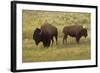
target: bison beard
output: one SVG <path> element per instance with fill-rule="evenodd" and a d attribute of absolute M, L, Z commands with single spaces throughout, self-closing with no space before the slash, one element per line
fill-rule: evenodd
<path fill-rule="evenodd" d="M 65 26 L 63 29 L 64 36 L 63 39 L 63 45 L 65 40 L 67 41 L 67 39 L 68 35 L 72 37 L 75 37 L 78 44 L 80 40 L 80 39 L 82 36 L 87 37 L 87 29 L 82 27 L 81 25 L 74 25 L 70 26 Z"/>

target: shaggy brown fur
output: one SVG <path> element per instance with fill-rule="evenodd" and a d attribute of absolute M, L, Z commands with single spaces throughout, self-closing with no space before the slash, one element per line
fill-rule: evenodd
<path fill-rule="evenodd" d="M 34 31 L 33 38 L 35 41 L 36 45 L 40 44 L 39 43 L 39 42 L 43 42 L 44 47 L 49 47 L 52 39 L 52 45 L 54 41 L 53 38 L 54 36 L 56 40 L 56 44 L 57 42 L 58 32 L 56 27 L 48 23 L 44 23 L 39 30 L 39 28 L 38 28 Z"/>
<path fill-rule="evenodd" d="M 74 25 L 70 26 L 65 26 L 63 29 L 64 36 L 63 39 L 63 44 L 65 39 L 67 42 L 67 39 L 68 35 L 72 37 L 75 37 L 78 44 L 79 42 L 79 41 L 82 36 L 87 37 L 87 29 L 82 27 L 81 25 Z"/>

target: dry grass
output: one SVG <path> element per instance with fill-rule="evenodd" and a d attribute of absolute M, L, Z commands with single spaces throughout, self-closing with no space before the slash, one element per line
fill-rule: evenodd
<path fill-rule="evenodd" d="M 80 40 L 80 44 L 77 44 L 75 39 L 70 37 L 68 37 L 68 42 L 66 44 L 62 44 L 62 39 L 63 37 L 62 30 L 64 26 L 74 24 L 81 24 L 82 26 L 85 25 L 89 32 L 90 30 L 90 14 L 88 13 L 76 13 L 70 12 L 66 13 L 56 12 L 52 12 L 36 11 L 32 11 L 24 10 L 23 13 L 23 43 L 22 58 L 23 58 L 22 60 L 24 63 L 29 62 L 33 62 L 50 61 L 54 61 L 71 60 L 82 60 L 89 59 L 91 58 L 91 54 L 90 39 L 90 32 L 87 38 L 83 38 Z M 32 36 L 35 28 L 40 27 L 43 23 L 45 20 L 45 19 L 49 21 L 49 23 L 50 23 L 58 28 L 59 33 L 58 38 L 58 44 L 56 45 L 55 43 L 48 48 L 44 48 L 41 42 L 37 47 L 35 44 L 33 39 L 32 41 Z"/>
<path fill-rule="evenodd" d="M 64 44 L 60 43 L 62 42 L 60 38 L 59 41 L 57 45 L 55 43 L 48 48 L 44 48 L 42 44 L 42 43 L 38 45 L 40 46 L 36 46 L 34 42 L 33 43 L 31 39 L 30 42 L 29 42 L 22 44 L 26 46 L 23 47 L 23 62 L 32 62 L 47 61 L 54 61 L 69 60 L 79 60 L 88 59 L 92 58 L 89 56 L 91 55 L 90 50 L 91 52 L 90 47 L 90 42 L 89 38 L 86 39 L 82 38 L 80 42 L 80 44 L 77 44 L 75 40 L 76 39 L 70 40 L 68 40 L 68 43 Z"/>

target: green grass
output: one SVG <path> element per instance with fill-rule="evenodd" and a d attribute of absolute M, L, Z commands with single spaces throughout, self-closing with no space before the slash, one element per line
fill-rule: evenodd
<path fill-rule="evenodd" d="M 63 12 L 51 12 L 47 11 L 49 12 L 43 11 L 35 11 L 23 10 L 23 35 L 22 33 L 23 37 L 23 43 L 22 56 L 22 60 L 24 63 L 29 62 L 39 62 L 50 61 L 54 61 L 71 60 L 82 60 L 91 59 L 91 52 L 90 41 L 91 43 L 90 38 L 90 33 L 89 32 L 89 34 L 87 38 L 82 37 L 79 44 L 77 44 L 75 38 L 69 37 L 68 36 L 68 40 L 67 43 L 63 44 L 62 43 L 63 35 L 62 30 L 64 26 L 72 25 L 75 24 L 79 24 L 86 27 L 88 30 L 90 32 L 90 18 L 90 14 L 88 13 L 82 13 L 66 12 L 67 13 Z M 52 46 L 51 44 L 49 48 L 44 48 L 41 42 L 37 47 L 35 44 L 34 40 L 32 38 L 33 33 L 36 28 L 41 26 L 44 22 L 45 20 L 49 20 L 47 21 L 58 28 L 58 44 L 56 45 L 55 41 L 53 45 Z"/>

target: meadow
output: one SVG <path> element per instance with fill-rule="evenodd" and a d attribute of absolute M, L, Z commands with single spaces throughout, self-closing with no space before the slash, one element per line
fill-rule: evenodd
<path fill-rule="evenodd" d="M 72 60 L 82 60 L 91 59 L 91 47 L 90 42 L 91 42 L 90 38 L 91 40 L 90 34 L 91 36 L 90 32 L 90 28 L 91 20 L 90 22 L 91 15 L 90 13 L 86 13 L 72 12 L 61 12 L 45 11 L 23 10 L 22 15 L 22 21 L 23 29 L 22 27 L 23 32 L 22 34 L 23 38 L 23 42 L 22 47 L 23 45 L 22 52 L 22 60 L 24 63 L 31 62 L 38 62 L 51 61 L 55 61 Z M 34 31 L 37 27 L 40 28 L 43 24 L 45 21 L 46 20 L 51 24 L 57 27 L 58 31 L 58 41 L 57 46 L 55 41 L 53 45 L 51 44 L 49 48 L 44 48 L 42 44 L 42 42 L 37 46 L 36 46 L 34 41 L 33 39 L 33 35 Z M 68 38 L 67 43 L 65 44 L 62 43 L 63 35 L 62 30 L 64 26 L 68 26 L 73 25 L 76 24 L 78 24 L 86 27 L 84 28 L 87 28 L 88 32 L 88 37 L 86 38 L 82 37 L 79 44 L 77 44 L 75 38 L 69 37 Z"/>

